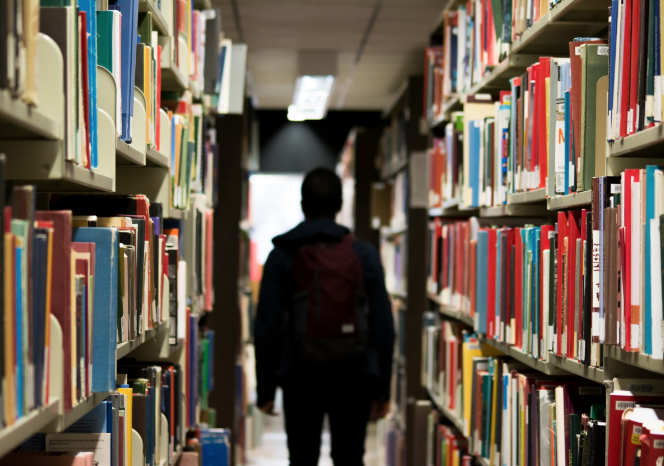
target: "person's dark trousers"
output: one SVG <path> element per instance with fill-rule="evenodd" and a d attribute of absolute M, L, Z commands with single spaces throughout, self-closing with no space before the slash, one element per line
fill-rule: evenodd
<path fill-rule="evenodd" d="M 362 373 L 337 373 L 333 370 L 315 373 L 289 375 L 281 384 L 283 391 L 285 422 L 291 466 L 317 466 L 320 452 L 322 430 L 324 417 L 328 415 L 331 438 L 331 456 L 335 466 L 362 466 L 367 425 L 371 410 L 371 398 L 372 376 Z"/>

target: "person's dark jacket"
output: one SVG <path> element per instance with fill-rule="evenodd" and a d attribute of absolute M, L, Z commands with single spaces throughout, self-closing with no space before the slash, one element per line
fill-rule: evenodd
<path fill-rule="evenodd" d="M 258 400 L 258 407 L 274 399 L 276 389 L 283 377 L 307 370 L 298 364 L 284 326 L 285 313 L 289 311 L 293 287 L 293 261 L 298 249 L 303 245 L 315 242 L 326 242 L 339 241 L 349 230 L 329 219 L 305 220 L 288 232 L 273 239 L 274 246 L 264 266 L 254 330 Z M 373 374 L 377 379 L 374 394 L 375 399 L 389 399 L 394 339 L 394 325 L 390 303 L 385 287 L 383 270 L 378 251 L 368 243 L 356 239 L 354 249 L 362 265 L 364 284 L 369 303 L 370 344 L 366 360 L 354 369 Z"/>

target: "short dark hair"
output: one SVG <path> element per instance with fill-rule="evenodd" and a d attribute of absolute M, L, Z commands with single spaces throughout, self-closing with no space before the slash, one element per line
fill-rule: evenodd
<path fill-rule="evenodd" d="M 304 179 L 301 190 L 303 211 L 309 216 L 314 217 L 327 217 L 336 215 L 341 209 L 342 203 L 342 186 L 341 181 L 335 172 L 329 169 L 320 167 L 309 172 Z"/>

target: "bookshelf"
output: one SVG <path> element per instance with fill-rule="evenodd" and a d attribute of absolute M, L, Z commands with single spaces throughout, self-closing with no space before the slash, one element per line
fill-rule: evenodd
<path fill-rule="evenodd" d="M 201 40 L 202 24 L 221 11 L 201 13 L 201 8 L 213 8 L 210 1 L 185 0 L 192 21 L 190 37 L 171 28 L 179 13 L 168 10 L 171 1 L 136 1 L 145 30 L 129 31 L 128 38 L 142 33 L 143 71 L 139 82 L 138 65 L 135 87 L 120 88 L 118 76 L 109 71 L 120 60 L 120 49 L 103 51 L 115 55 L 116 61 L 102 65 L 101 38 L 110 38 L 111 48 L 125 40 L 120 27 L 87 32 L 89 48 L 97 37 L 97 66 L 85 64 L 89 74 L 96 70 L 96 80 L 76 73 L 69 81 L 64 70 L 76 69 L 73 56 L 60 50 L 57 34 L 33 31 L 38 53 L 24 65 L 34 68 L 36 85 L 32 97 L 24 81 L 19 89 L 0 88 L 0 183 L 9 197 L 1 196 L 2 207 L 13 206 L 12 224 L 23 221 L 19 196 L 29 191 L 27 219 L 31 218 L 30 205 L 37 206 L 37 219 L 53 214 L 57 203 L 78 195 L 68 209 L 84 219 L 70 232 L 71 225 L 42 220 L 35 233 L 73 236 L 64 263 L 55 257 L 56 245 L 38 259 L 48 257 L 52 283 L 64 275 L 62 265 L 74 257 L 75 273 L 49 296 L 49 359 L 39 366 L 44 388 L 35 374 L 38 396 L 20 382 L 11 397 L 28 399 L 11 414 L 0 409 L 0 459 L 39 433 L 62 433 L 116 394 L 116 376 L 126 373 L 130 379 L 155 376 L 146 393 L 157 410 L 151 433 L 132 433 L 141 442 L 132 454 L 137 462 L 147 462 L 139 445 L 154 447 L 154 466 L 176 464 L 190 431 L 217 426 L 235 430 L 234 422 L 216 419 L 209 391 L 212 384 L 190 384 L 207 374 L 214 358 L 218 375 L 216 393 L 235 393 L 235 385 L 224 375 L 235 373 L 234 355 L 225 361 L 212 345 L 215 331 L 221 336 L 223 325 L 213 328 L 205 323 L 205 316 L 223 313 L 213 302 L 224 302 L 216 291 L 234 277 L 217 273 L 224 258 L 213 262 L 204 253 L 212 250 L 212 224 L 222 228 L 215 214 L 217 180 L 212 171 L 220 154 L 213 134 L 222 127 L 214 108 L 208 108 L 212 97 L 202 89 L 203 78 L 219 83 L 218 69 L 202 76 L 202 47 L 193 49 L 190 40 Z M 90 263 L 103 260 L 106 243 L 98 242 L 96 250 L 75 235 L 110 230 L 92 223 L 98 213 L 100 218 L 116 215 L 123 225 L 113 224 L 117 250 L 113 256 L 122 265 L 106 276 Z M 143 212 L 107 207 L 115 202 L 130 203 L 141 195 L 146 196 Z M 80 306 L 72 313 L 70 302 L 58 301 L 55 294 L 72 288 L 77 292 L 68 298 L 91 313 L 83 320 Z M 26 303 L 39 293 L 30 271 L 30 286 L 17 292 Z M 191 147 L 171 146 L 171 131 L 193 130 L 181 139 Z M 56 20 L 56 8 L 39 11 L 41 25 L 47 27 Z M 146 234 L 141 278 L 135 259 L 142 240 L 137 233 Z M 166 411 L 156 405 L 155 388 L 161 396 L 172 396 L 173 405 Z M 123 124 L 121 108 L 133 102 L 133 116 Z M 78 120 L 70 120 L 72 108 L 83 109 Z M 135 289 L 140 278 L 145 288 L 132 294 L 129 276 Z M 4 363 L 6 346 L 16 353 L 26 351 L 3 345 L 0 354 Z M 139 303 L 144 304 L 141 327 L 137 324 Z M 40 321 L 31 309 L 29 324 L 38 325 Z M 32 253 L 36 243 L 17 242 Z M 189 275 L 200 279 L 193 287 L 187 287 Z M 106 3 L 87 2 L 94 8 L 106 8 Z M 111 309 L 124 312 L 117 323 Z M 5 365 L 0 398 L 11 394 L 4 391 Z M 227 190 L 219 201 L 226 203 L 231 196 Z M 221 415 L 235 400 L 218 408 Z M 181 424 L 171 409 L 181 410 Z M 110 13 L 93 10 L 98 19 Z M 171 40 L 179 49 L 171 57 Z M 161 369 L 173 371 L 163 380 Z M 157 43 L 164 51 L 157 61 Z M 103 293 L 120 298 L 106 301 Z M 202 260 L 196 263 L 196 252 L 201 250 Z M 174 437 L 166 433 L 171 426 L 176 431 Z M 102 380 L 109 388 L 96 389 Z M 241 126 L 236 134 L 241 138 L 245 129 Z M 206 350 L 216 355 L 207 361 Z M 180 165 L 171 168 L 171 157 Z M 18 9 L 31 2 L 18 2 Z M 21 364 L 33 364 L 26 357 Z M 175 177 L 186 170 L 187 176 Z"/>
<path fill-rule="evenodd" d="M 119 138 L 116 139 L 116 163 L 119 165 L 127 165 L 146 166 L 146 154 L 144 154 L 139 151 Z"/>
<path fill-rule="evenodd" d="M 169 27 L 170 23 L 166 19 L 159 8 L 156 1 L 148 0 L 140 0 L 138 4 L 139 12 L 150 12 L 152 16 L 153 26 L 159 33 L 160 35 L 168 37 L 172 35 Z"/>
<path fill-rule="evenodd" d="M 421 236 L 420 240 L 427 243 L 428 250 L 431 257 L 427 265 L 429 273 L 436 277 L 437 288 L 431 289 L 431 275 L 427 277 L 425 295 L 429 302 L 429 307 L 438 320 L 434 325 L 425 317 L 424 334 L 441 323 L 450 323 L 454 329 L 462 329 L 464 336 L 472 339 L 475 335 L 482 345 L 492 351 L 508 356 L 508 360 L 513 360 L 523 364 L 535 373 L 550 376 L 569 377 L 576 381 L 608 387 L 606 393 L 608 402 L 614 378 L 656 379 L 664 373 L 664 366 L 660 354 L 655 357 L 644 353 L 644 343 L 638 348 L 628 351 L 612 344 L 603 344 L 602 349 L 603 353 L 595 353 L 595 363 L 581 363 L 577 354 L 587 350 L 574 348 L 569 359 L 566 355 L 569 350 L 562 351 L 565 356 L 557 356 L 547 348 L 542 355 L 542 347 L 530 348 L 530 344 L 539 344 L 541 339 L 545 339 L 540 333 L 548 331 L 546 321 L 540 329 L 535 329 L 535 321 L 528 320 L 529 328 L 524 327 L 524 342 L 519 341 L 522 337 L 498 335 L 498 328 L 495 329 L 495 337 L 502 341 L 490 338 L 480 330 L 482 324 L 478 322 L 478 309 L 470 309 L 470 302 L 478 299 L 475 292 L 479 293 L 481 288 L 470 288 L 477 285 L 468 285 L 466 275 L 470 260 L 468 256 L 473 241 L 479 244 L 477 236 L 469 240 L 464 235 L 478 235 L 477 229 L 487 231 L 504 231 L 501 227 L 517 227 L 528 228 L 532 225 L 557 224 L 558 214 L 564 214 L 566 218 L 571 218 L 572 212 L 591 211 L 598 202 L 598 198 L 593 199 L 593 194 L 583 179 L 583 189 L 579 188 L 579 192 L 574 192 L 574 184 L 569 195 L 554 195 L 554 187 L 557 173 L 553 167 L 555 163 L 554 154 L 555 144 L 548 141 L 535 152 L 540 158 L 538 163 L 542 162 L 542 150 L 546 149 L 545 157 L 546 169 L 538 183 L 528 180 L 521 187 L 515 186 L 513 177 L 504 187 L 506 191 L 500 201 L 496 201 L 496 193 L 504 186 L 484 185 L 487 181 L 482 176 L 495 177 L 496 166 L 502 166 L 493 159 L 486 163 L 484 159 L 479 162 L 466 157 L 469 150 L 466 146 L 454 146 L 457 142 L 449 137 L 456 131 L 460 121 L 465 130 L 469 120 L 484 121 L 482 137 L 486 137 L 489 126 L 487 120 L 498 122 L 500 117 L 498 107 L 512 105 L 508 111 L 515 112 L 512 100 L 515 94 L 508 94 L 515 82 L 510 82 L 510 78 L 524 77 L 526 69 L 539 62 L 539 73 L 543 68 L 540 57 L 570 57 L 570 42 L 579 37 L 593 37 L 606 38 L 609 31 L 608 12 L 610 1 L 570 0 L 562 0 L 552 4 L 528 27 L 519 34 L 503 51 L 508 52 L 493 66 L 487 66 L 483 76 L 471 86 L 465 81 L 466 91 L 462 93 L 457 92 L 446 76 L 442 78 L 429 73 L 429 82 L 436 76 L 436 86 L 441 85 L 442 101 L 430 104 L 436 98 L 426 93 L 425 102 L 431 113 L 425 112 L 430 133 L 430 163 L 428 175 L 430 182 L 430 205 L 428 212 L 431 224 L 428 235 Z M 603 176 L 619 176 L 628 169 L 643 169 L 647 166 L 662 165 L 664 141 L 664 126 L 658 122 L 655 126 L 605 144 L 603 142 L 606 138 L 606 124 L 598 123 L 596 127 L 589 130 L 596 136 L 594 166 L 589 168 L 592 178 Z M 443 37 L 442 50 L 428 52 L 427 59 L 441 66 L 441 71 L 449 66 L 449 52 L 445 43 L 446 33 L 445 28 L 458 26 L 449 14 L 462 5 L 462 1 L 450 0 L 444 4 L 443 18 L 438 22 L 443 22 Z M 430 376 L 428 366 L 422 366 L 423 374 L 423 384 L 427 389 L 427 396 L 436 405 L 442 420 L 446 418 L 458 431 L 463 432 L 463 422 L 441 404 L 441 399 L 449 396 L 440 389 L 440 393 L 434 393 L 428 386 Z M 483 167 L 479 174 L 479 202 L 468 200 L 475 193 L 476 185 L 461 185 L 468 177 L 468 172 L 463 172 L 463 182 L 459 173 L 459 185 L 454 184 L 451 188 L 447 184 L 453 177 L 456 184 L 457 169 L 462 166 L 466 169 L 473 164 Z M 483 114 L 469 106 L 468 97 L 479 93 L 490 94 L 496 106 L 496 111 Z M 440 236 L 434 236 L 437 227 L 465 222 L 464 217 L 474 217 L 471 222 L 466 222 L 466 229 L 455 230 L 453 234 L 448 230 Z M 547 117 L 547 137 L 550 131 L 555 132 L 555 103 L 551 103 L 542 110 Z M 465 262 L 448 267 L 448 258 L 433 258 L 433 254 L 440 254 L 441 246 L 450 256 L 459 254 Z M 598 91 L 597 96 L 597 112 L 607 108 L 607 97 Z M 449 377 L 454 374 L 446 363 L 444 370 L 442 365 L 436 368 L 440 377 Z M 440 357 L 443 351 L 450 351 L 434 340 L 434 351 L 441 351 L 434 359 Z M 539 313 L 540 320 L 544 318 L 541 303 L 535 302 L 532 311 Z M 430 349 L 423 345 L 422 352 L 427 364 L 430 364 Z M 459 344 L 458 351 L 465 342 L 459 334 L 454 333 L 452 339 Z M 490 275 L 489 282 L 499 276 L 504 276 L 506 269 L 497 269 L 495 275 Z M 499 319 L 498 305 L 503 305 L 496 290 L 495 296 L 496 304 L 496 319 Z M 475 456 L 475 464 L 490 464 L 488 459 Z M 508 306 L 507 322 L 499 321 L 514 332 L 514 321 L 510 326 Z M 647 290 L 645 295 L 641 294 L 641 312 L 645 312 L 644 296 L 648 299 Z M 606 425 L 607 443 L 609 430 L 617 427 L 610 424 L 607 417 Z M 447 327 L 443 326 L 436 335 L 442 340 Z M 434 171 L 439 169 L 439 160 L 444 160 L 446 164 L 442 171 Z M 539 86 L 536 75 L 530 75 L 529 80 Z M 527 143 L 520 147 L 514 146 L 515 150 L 523 150 L 524 158 Z M 473 114 L 466 119 L 459 120 L 459 114 Z M 513 143 L 516 132 L 508 136 L 509 144 Z M 436 387 L 442 383 L 437 380 L 434 371 L 433 382 Z M 431 47 L 440 46 L 442 43 L 431 40 Z M 583 287 L 578 292 L 586 299 L 587 294 Z M 584 314 L 590 305 L 581 303 Z M 493 300 L 489 308 L 488 315 L 493 312 Z M 443 143 L 443 151 L 437 145 L 441 139 Z M 510 165 L 514 155 L 508 151 Z M 542 267 L 542 255 L 538 260 L 538 267 Z M 534 318 L 532 314 L 524 315 L 524 319 Z M 464 141 L 468 141 L 468 133 L 463 133 Z M 448 283 L 443 280 L 453 280 L 448 276 L 455 276 L 455 280 Z M 485 189 L 493 189 L 492 194 L 486 194 Z M 532 341 L 526 336 L 526 332 L 536 340 Z M 433 159 L 439 156 L 437 150 L 442 154 L 442 159 Z M 581 313 L 581 308 L 574 307 L 574 311 Z M 565 344 L 572 346 L 568 336 Z M 460 235 L 463 239 L 460 243 L 453 243 L 458 240 Z M 619 192 L 616 187 L 609 195 Z M 514 273 L 514 269 L 507 269 L 508 274 Z M 579 336 L 583 324 L 579 322 Z M 601 237 L 606 241 L 603 228 Z M 434 33 L 441 34 L 437 26 Z M 615 187 L 616 181 L 611 181 L 611 186 Z M 503 292 L 501 299 L 508 299 Z M 487 166 L 491 175 L 486 175 Z M 515 333 L 520 333 L 521 329 L 517 328 Z M 455 69 L 457 80 L 459 71 Z M 510 128 L 515 121 L 510 120 Z M 537 137 L 542 138 L 542 130 Z M 465 292 L 473 289 L 473 294 Z M 575 319 L 581 314 L 573 314 Z M 523 343 L 524 351 L 519 349 Z M 501 277 L 500 286 L 504 286 Z M 448 278 L 441 278 L 445 273 Z M 643 318 L 640 325 L 645 325 Z M 656 247 L 658 252 L 659 238 Z M 443 262 L 442 266 L 435 261 Z M 502 164 L 504 170 L 507 163 Z M 513 146 L 507 146 L 511 151 Z M 572 183 L 578 182 L 572 178 Z M 413 278 L 408 276 L 409 282 Z M 449 193 L 455 193 L 450 197 Z M 494 182 L 492 177 L 490 183 Z"/>
<path fill-rule="evenodd" d="M 12 97 L 6 90 L 0 90 L 0 121 L 2 121 L 0 132 L 0 138 L 5 139 L 11 138 L 22 139 L 40 139 L 57 140 L 63 138 L 63 131 L 62 124 L 57 120 L 46 115 L 39 109 L 32 108 L 21 101 Z"/>

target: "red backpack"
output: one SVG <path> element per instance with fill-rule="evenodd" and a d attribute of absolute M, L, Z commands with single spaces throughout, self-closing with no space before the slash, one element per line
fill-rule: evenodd
<path fill-rule="evenodd" d="M 355 240 L 354 235 L 346 235 L 339 243 L 328 242 L 303 245 L 298 251 L 293 264 L 294 284 L 292 328 L 301 359 L 307 365 L 317 366 L 358 360 L 366 355 L 368 340 L 368 304 L 364 289 L 362 269 L 360 261 L 352 246 Z"/>

